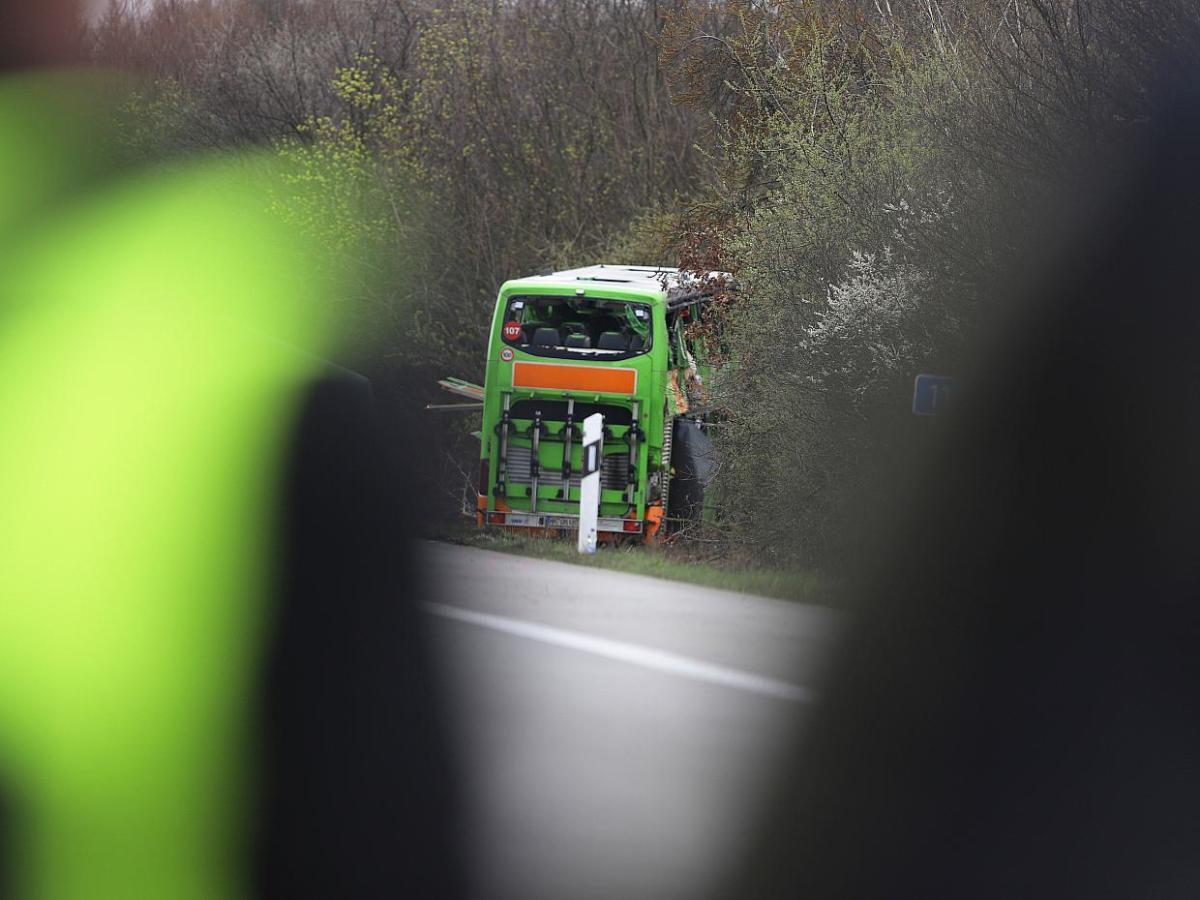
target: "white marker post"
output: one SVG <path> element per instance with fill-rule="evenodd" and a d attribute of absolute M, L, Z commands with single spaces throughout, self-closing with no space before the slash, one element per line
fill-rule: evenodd
<path fill-rule="evenodd" d="M 583 421 L 582 458 L 578 552 L 590 554 L 596 552 L 598 514 L 600 494 L 600 471 L 602 456 L 603 428 L 604 416 L 595 412 Z"/>

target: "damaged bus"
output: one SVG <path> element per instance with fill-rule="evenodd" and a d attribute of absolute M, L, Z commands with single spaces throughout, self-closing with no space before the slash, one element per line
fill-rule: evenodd
<path fill-rule="evenodd" d="M 484 388 L 457 382 L 458 392 L 482 401 L 481 457 L 477 525 L 547 532 L 578 529 L 583 420 L 596 412 L 604 415 L 599 522 L 600 539 L 625 537 L 650 543 L 662 537 L 665 521 L 699 519 L 712 463 L 711 447 L 702 427 L 706 419 L 705 382 L 712 375 L 686 328 L 704 314 L 707 286 L 723 274 L 700 280 L 664 268 L 601 265 L 508 281 L 501 287 L 493 316 Z"/>

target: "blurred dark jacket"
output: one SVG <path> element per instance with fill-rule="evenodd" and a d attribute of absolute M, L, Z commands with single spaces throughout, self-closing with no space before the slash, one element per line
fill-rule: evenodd
<path fill-rule="evenodd" d="M 1084 186 L 1098 199 L 1070 231 L 1046 241 L 1057 252 L 1024 260 L 1039 276 L 1026 296 L 1001 297 L 956 417 L 944 423 L 918 469 L 896 472 L 865 521 L 857 574 L 858 622 L 792 765 L 781 780 L 777 801 L 740 876 L 722 896 L 733 898 L 1028 898 L 1103 897 L 1190 898 L 1200 896 L 1200 526 L 1200 318 L 1195 261 L 1200 238 L 1200 97 L 1190 76 L 1175 83 L 1170 115 L 1152 125 L 1117 177 L 1095 177 Z"/>

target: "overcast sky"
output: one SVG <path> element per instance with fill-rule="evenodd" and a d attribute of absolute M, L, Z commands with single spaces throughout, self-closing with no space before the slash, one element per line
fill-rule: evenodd
<path fill-rule="evenodd" d="M 110 4 L 111 0 L 82 0 L 82 4 L 85 12 L 89 20 L 94 22 L 107 9 Z M 150 5 L 156 0 L 125 0 L 126 4 L 132 7 L 138 7 Z"/>

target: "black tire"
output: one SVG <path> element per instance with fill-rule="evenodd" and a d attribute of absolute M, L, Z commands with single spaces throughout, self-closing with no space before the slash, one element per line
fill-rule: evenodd
<path fill-rule="evenodd" d="M 674 422 L 671 464 L 674 473 L 669 482 L 667 512 L 669 519 L 690 523 L 700 521 L 704 507 L 705 489 L 715 467 L 714 448 L 698 422 L 678 417 Z"/>

